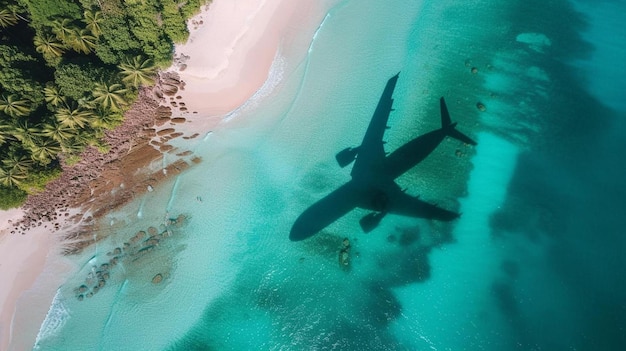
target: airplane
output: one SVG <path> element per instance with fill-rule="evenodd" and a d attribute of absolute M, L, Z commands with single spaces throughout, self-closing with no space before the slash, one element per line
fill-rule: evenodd
<path fill-rule="evenodd" d="M 289 235 L 290 241 L 299 241 L 309 238 L 357 207 L 373 211 L 359 221 L 364 233 L 373 230 L 388 213 L 445 221 L 451 221 L 459 217 L 458 213 L 444 209 L 407 194 L 395 183 L 395 179 L 422 161 L 447 137 L 451 137 L 471 145 L 476 145 L 475 141 L 455 129 L 457 123 L 452 123 L 444 98 L 440 97 L 441 128 L 422 135 L 406 143 L 389 155 L 385 152 L 383 138 L 393 103 L 392 95 L 399 77 L 399 73 L 389 79 L 380 99 L 360 146 L 342 150 L 336 156 L 336 160 L 342 168 L 354 162 L 351 172 L 351 180 L 329 194 L 305 210 L 294 222 Z"/>

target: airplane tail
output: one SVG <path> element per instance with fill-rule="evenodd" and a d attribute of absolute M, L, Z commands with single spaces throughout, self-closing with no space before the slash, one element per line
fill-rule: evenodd
<path fill-rule="evenodd" d="M 443 97 L 440 98 L 440 103 L 441 119 L 442 127 L 446 132 L 447 135 L 458 140 L 467 144 L 473 145 L 477 145 L 477 143 L 466 135 L 455 129 L 457 123 L 452 123 L 445 101 Z"/>

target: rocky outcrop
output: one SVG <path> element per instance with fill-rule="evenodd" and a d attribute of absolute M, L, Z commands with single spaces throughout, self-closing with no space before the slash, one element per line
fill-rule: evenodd
<path fill-rule="evenodd" d="M 350 249 L 351 247 L 350 242 L 348 238 L 344 238 L 342 242 L 341 248 L 339 252 L 339 264 L 344 268 L 350 265 Z"/>
<path fill-rule="evenodd" d="M 174 96 L 182 86 L 182 82 L 178 73 L 171 71 L 166 72 L 161 72 L 159 76 L 159 80 L 158 85 L 160 87 L 160 91 L 165 95 L 170 96 Z"/>
<path fill-rule="evenodd" d="M 163 279 L 163 275 L 159 273 L 160 274 L 156 274 L 152 279 L 152 282 L 153 284 L 157 284 L 161 283 Z"/>
<path fill-rule="evenodd" d="M 21 233 L 44 222 L 51 222 L 52 229 L 60 229 L 62 222 L 68 214 L 64 214 L 71 207 L 79 207 L 88 201 L 82 194 L 91 194 L 90 184 L 100 177 L 106 169 L 120 170 L 120 166 L 114 165 L 131 150 L 137 149 L 139 145 L 146 145 L 150 137 L 146 132 L 155 122 L 155 118 L 159 110 L 159 116 L 167 114 L 171 111 L 160 110 L 158 102 L 153 97 L 152 88 L 141 88 L 137 99 L 132 108 L 125 113 L 124 123 L 113 130 L 106 132 L 103 141 L 109 148 L 108 152 L 103 153 L 94 147 L 87 148 L 81 155 L 81 160 L 75 164 L 69 165 L 62 161 L 62 173 L 59 178 L 47 184 L 45 191 L 29 196 L 23 207 L 26 211 L 26 216 L 15 228 L 16 233 Z M 77 219 L 82 219 L 80 215 Z"/>
<path fill-rule="evenodd" d="M 145 231 L 139 231 L 131 237 L 119 247 L 114 248 L 108 252 L 105 257 L 100 257 L 99 260 L 110 258 L 106 262 L 99 265 L 93 265 L 82 285 L 74 289 L 75 296 L 80 301 L 92 297 L 104 288 L 119 264 L 124 262 L 127 266 L 124 270 L 128 269 L 130 263 L 137 261 L 159 248 L 160 244 L 165 240 L 173 236 L 183 227 L 187 220 L 186 216 L 182 214 L 174 218 L 169 218 L 159 226 L 161 233 L 155 226 L 151 226 Z M 154 284 L 160 284 L 165 278 L 168 273 L 158 273 L 150 280 Z"/>

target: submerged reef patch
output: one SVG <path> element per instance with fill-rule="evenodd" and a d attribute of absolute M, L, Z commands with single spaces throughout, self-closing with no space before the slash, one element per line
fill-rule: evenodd
<path fill-rule="evenodd" d="M 124 265 L 126 270 L 133 263 L 141 260 L 160 248 L 162 244 L 166 242 L 174 236 L 181 234 L 180 230 L 187 221 L 188 217 L 181 214 L 176 217 L 168 219 L 157 227 L 151 226 L 145 231 L 142 230 L 137 232 L 120 246 L 114 248 L 106 253 L 106 256 L 100 257 L 94 257 L 91 261 L 105 261 L 104 263 L 98 264 L 91 264 L 91 268 L 82 284 L 73 290 L 76 298 L 81 302 L 86 298 L 90 298 L 106 286 L 119 265 Z M 169 276 L 169 272 L 158 272 L 151 278 L 151 282 L 156 285 L 160 283 Z"/>

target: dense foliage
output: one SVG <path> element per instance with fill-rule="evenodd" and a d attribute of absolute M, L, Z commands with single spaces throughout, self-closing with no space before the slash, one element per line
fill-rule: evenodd
<path fill-rule="evenodd" d="M 174 42 L 184 41 L 188 35 L 185 19 L 194 14 L 206 0 L 0 0 L 0 208 L 12 207 L 22 202 L 26 194 L 41 190 L 45 183 L 59 174 L 60 158 L 75 159 L 86 146 L 91 145 L 106 149 L 101 140 L 104 131 L 120 124 L 124 112 L 134 100 L 139 86 L 152 84 L 158 67 L 165 67 L 171 63 Z"/>

